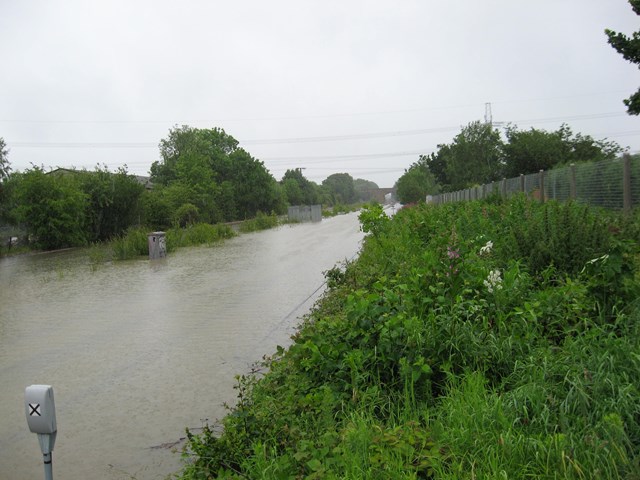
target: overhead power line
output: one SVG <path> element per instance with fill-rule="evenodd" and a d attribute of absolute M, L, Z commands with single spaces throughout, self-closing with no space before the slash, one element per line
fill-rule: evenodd
<path fill-rule="evenodd" d="M 286 164 L 291 162 L 304 161 L 305 163 L 322 162 L 329 160 L 353 160 L 379 158 L 387 158 L 403 156 L 410 156 L 421 155 L 431 153 L 432 149 L 425 149 L 421 150 L 397 152 L 378 153 L 341 155 L 309 156 L 272 157 L 262 157 L 261 160 L 271 162 L 275 164 L 282 163 Z"/>
<path fill-rule="evenodd" d="M 369 133 L 325 136 L 258 139 L 240 140 L 240 145 L 296 144 L 301 143 L 328 142 L 385 138 L 399 136 L 410 136 L 459 130 L 461 126 L 449 126 L 432 128 Z M 158 142 L 36 142 L 19 141 L 15 142 L 7 142 L 9 147 L 24 148 L 89 148 L 93 149 L 106 148 L 157 148 Z M 609 112 L 607 113 L 591 114 L 562 117 L 554 117 L 520 120 L 514 120 L 508 123 L 519 124 L 533 124 L 549 122 L 563 122 L 575 120 L 585 120 L 626 116 L 625 112 Z"/>
<path fill-rule="evenodd" d="M 414 108 L 379 110 L 360 112 L 342 112 L 323 114 L 289 115 L 279 116 L 261 116 L 229 118 L 207 119 L 134 119 L 130 120 L 116 119 L 106 120 L 84 119 L 0 119 L 0 123 L 27 124 L 169 124 L 174 125 L 230 122 L 245 121 L 267 121 L 313 119 L 367 116 L 450 110 L 478 107 L 482 103 L 467 103 L 469 104 L 445 105 L 441 106 L 435 105 L 427 105 Z M 540 102 L 579 98 L 625 94 L 625 90 L 598 92 L 535 98 L 499 99 L 491 102 L 495 104 L 506 104 Z"/>

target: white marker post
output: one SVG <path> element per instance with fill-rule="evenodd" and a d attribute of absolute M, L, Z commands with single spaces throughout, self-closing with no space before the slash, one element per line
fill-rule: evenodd
<path fill-rule="evenodd" d="M 27 421 L 30 431 L 38 435 L 38 439 L 43 456 L 45 475 L 45 480 L 53 480 L 52 467 L 52 453 L 56 438 L 57 430 L 54 399 L 53 392 L 53 387 L 48 385 L 31 385 L 25 389 L 25 410 Z"/>

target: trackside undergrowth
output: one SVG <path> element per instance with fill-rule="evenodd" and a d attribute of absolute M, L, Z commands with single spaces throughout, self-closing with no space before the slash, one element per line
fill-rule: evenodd
<path fill-rule="evenodd" d="M 402 210 L 389 220 L 378 206 L 367 207 L 360 215 L 363 230 L 368 234 L 358 260 L 327 271 L 328 291 L 301 325 L 290 346 L 265 359 L 260 374 L 238 376 L 238 402 L 222 421 L 222 429 L 207 426 L 201 434 L 189 433 L 182 479 L 230 478 L 283 479 L 311 478 L 334 479 L 470 479 L 493 478 L 640 479 L 640 213 L 627 217 L 577 204 L 537 203 L 519 197 L 505 202 L 499 200 L 434 206 L 424 204 Z"/>

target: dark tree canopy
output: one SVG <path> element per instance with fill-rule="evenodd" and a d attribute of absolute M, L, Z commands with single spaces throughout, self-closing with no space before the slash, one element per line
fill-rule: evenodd
<path fill-rule="evenodd" d="M 518 130 L 516 126 L 508 126 L 506 130 L 507 142 L 504 146 L 505 160 L 505 177 L 515 177 L 521 174 L 527 174 L 549 169 L 567 159 L 568 150 L 561 132 L 549 132 L 532 128 L 525 131 Z"/>
<path fill-rule="evenodd" d="M 147 213 L 161 224 L 181 220 L 176 218 L 170 219 L 165 214 L 155 215 L 151 209 L 158 208 L 163 212 L 189 211 L 189 217 L 196 216 L 202 220 L 212 223 L 253 217 L 258 211 L 267 212 L 282 210 L 282 197 L 278 184 L 262 163 L 238 146 L 238 141 L 221 129 L 200 129 L 183 126 L 173 128 L 159 146 L 162 159 L 153 163 L 151 167 L 151 180 L 160 187 L 152 193 L 159 198 L 147 200 Z"/>
<path fill-rule="evenodd" d="M 556 131 L 550 132 L 533 128 L 525 131 L 518 130 L 516 126 L 509 125 L 506 130 L 507 141 L 504 145 L 505 163 L 505 177 L 513 177 L 523 174 L 535 173 L 541 170 L 549 170 L 560 165 L 590 161 L 598 161 L 615 158 L 622 150 L 617 143 L 593 139 L 590 135 L 574 134 L 568 125 L 563 125 Z"/>
<path fill-rule="evenodd" d="M 557 131 L 549 132 L 533 128 L 523 131 L 512 125 L 506 127 L 506 143 L 501 139 L 500 132 L 488 124 L 473 121 L 456 136 L 451 144 L 438 145 L 438 151 L 427 156 L 421 156 L 420 161 L 404 174 L 408 176 L 397 183 L 399 191 L 409 188 L 411 176 L 417 176 L 417 166 L 425 166 L 433 176 L 442 191 L 454 191 L 488 183 L 507 177 L 511 178 L 523 174 L 535 173 L 541 170 L 549 170 L 560 165 L 565 164 L 614 159 L 623 149 L 615 142 L 593 139 L 590 135 L 574 134 L 568 125 L 562 125 Z M 419 184 L 414 177 L 412 185 Z"/>
<path fill-rule="evenodd" d="M 623 34 L 606 28 L 605 32 L 608 38 L 608 43 L 627 60 L 639 66 L 640 68 L 640 31 L 633 32 L 631 38 Z M 636 115 L 640 114 L 640 89 L 623 101 L 627 108 L 627 112 L 632 115 Z M 628 0 L 631 6 L 636 15 L 640 15 L 640 0 Z"/>
<path fill-rule="evenodd" d="M 503 145 L 499 131 L 490 124 L 477 121 L 469 124 L 456 136 L 451 144 L 438 145 L 438 151 L 425 158 L 428 168 L 445 191 L 452 191 L 467 188 L 476 184 L 484 184 L 502 176 L 504 166 L 502 149 Z"/>
<path fill-rule="evenodd" d="M 368 202 L 374 198 L 373 192 L 379 189 L 379 186 L 374 182 L 367 180 L 358 178 L 354 180 L 354 187 L 358 201 Z"/>
<path fill-rule="evenodd" d="M 288 169 L 283 176 L 281 183 L 283 187 L 288 205 L 311 205 L 319 203 L 319 198 L 318 185 L 308 180 L 303 174 L 300 167 L 295 169 Z"/>
<path fill-rule="evenodd" d="M 434 176 L 429 169 L 428 164 L 428 157 L 422 155 L 418 161 L 411 165 L 399 179 L 396 183 L 396 195 L 401 203 L 406 204 L 424 201 L 427 195 L 438 193 L 438 187 Z"/>
<path fill-rule="evenodd" d="M 18 223 L 23 226 L 30 235 L 34 244 L 39 248 L 52 249 L 74 246 L 84 245 L 87 240 L 85 225 L 85 217 L 87 205 L 87 196 L 79 187 L 78 178 L 74 175 L 65 175 L 47 174 L 41 169 L 36 167 L 26 172 L 14 175 L 11 180 L 15 182 L 15 210 L 13 214 Z"/>
<path fill-rule="evenodd" d="M 134 176 L 128 174 L 125 168 L 121 168 L 116 172 L 110 172 L 105 168 L 96 167 L 95 171 L 63 169 L 46 172 L 41 168 L 35 167 L 22 173 L 13 173 L 6 183 L 8 187 L 8 210 L 5 214 L 10 223 L 21 226 L 30 235 L 34 246 L 45 249 L 52 249 L 73 246 L 79 246 L 94 242 L 107 240 L 124 233 L 126 229 L 140 221 L 141 195 L 145 189 Z"/>
<path fill-rule="evenodd" d="M 125 168 L 119 168 L 116 173 L 110 172 L 106 167 L 100 168 L 99 166 L 93 171 L 81 171 L 76 173 L 79 186 L 87 199 L 85 219 L 87 240 L 91 242 L 107 240 L 113 237 L 124 233 L 126 229 L 137 221 L 140 210 L 139 201 L 145 187 L 133 176 L 128 174 Z"/>
<path fill-rule="evenodd" d="M 347 173 L 335 173 L 326 178 L 322 183 L 323 187 L 327 190 L 333 201 L 333 204 L 339 203 L 348 204 L 354 203 L 356 200 L 356 196 L 353 177 Z"/>

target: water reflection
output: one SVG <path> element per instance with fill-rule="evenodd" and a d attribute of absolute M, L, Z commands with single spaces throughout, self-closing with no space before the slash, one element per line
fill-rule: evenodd
<path fill-rule="evenodd" d="M 324 282 L 322 272 L 357 252 L 361 238 L 355 213 L 314 224 L 288 226 L 270 231 L 243 235 L 218 246 L 179 250 L 162 261 L 135 260 L 92 268 L 85 254 L 75 251 L 0 259 L 0 384 L 0 478 L 40 478 L 43 470 L 36 436 L 28 432 L 24 415 L 23 396 L 26 385 L 42 383 L 54 385 L 59 433 L 54 452 L 54 476 L 67 479 L 105 478 L 160 478 L 178 468 L 180 459 L 167 448 L 151 448 L 172 443 L 184 435 L 184 427 L 200 427 L 203 419 L 214 419 L 224 414 L 221 404 L 234 401 L 233 377 L 288 340 L 298 317 L 316 300 L 308 297 Z"/>

